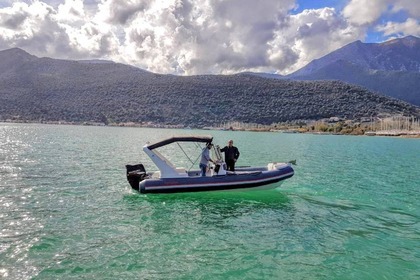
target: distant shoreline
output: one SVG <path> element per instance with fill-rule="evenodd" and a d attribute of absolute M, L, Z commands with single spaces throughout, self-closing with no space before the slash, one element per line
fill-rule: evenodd
<path fill-rule="evenodd" d="M 308 130 L 308 127 L 302 127 L 296 128 L 295 126 L 283 127 L 281 129 L 265 126 L 261 128 L 237 128 L 231 127 L 227 128 L 219 127 L 193 127 L 182 125 L 172 125 L 152 123 L 137 123 L 133 122 L 123 123 L 116 123 L 108 124 L 96 122 L 78 122 L 56 121 L 32 121 L 0 120 L 0 123 L 10 124 L 39 124 L 62 125 L 91 126 L 125 127 L 161 128 L 162 129 L 192 129 L 211 130 L 234 131 L 266 132 L 293 134 L 333 135 L 372 136 L 411 138 L 420 138 L 420 130 L 386 130 L 372 131 L 368 130 L 368 126 L 365 126 L 366 130 L 362 129 L 357 130 L 353 130 L 349 133 L 336 132 L 332 131 L 314 131 Z"/>

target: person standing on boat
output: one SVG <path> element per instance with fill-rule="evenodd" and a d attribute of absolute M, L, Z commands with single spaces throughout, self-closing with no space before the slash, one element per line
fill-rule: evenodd
<path fill-rule="evenodd" d="M 233 140 L 229 140 L 228 142 L 228 146 L 226 146 L 219 151 L 226 153 L 225 154 L 225 160 L 227 167 L 228 171 L 234 171 L 235 169 L 235 164 L 237 160 L 239 157 L 240 153 L 237 147 L 233 146 Z"/>
<path fill-rule="evenodd" d="M 203 148 L 201 155 L 201 160 L 199 165 L 201 170 L 201 174 L 202 176 L 206 176 L 206 173 L 209 161 L 213 163 L 216 163 L 210 158 L 210 154 L 209 151 L 213 145 L 211 143 L 207 143 L 206 145 L 207 146 Z"/>

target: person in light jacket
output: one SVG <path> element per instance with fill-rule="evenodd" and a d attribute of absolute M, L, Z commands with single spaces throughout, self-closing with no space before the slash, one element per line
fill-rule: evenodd
<path fill-rule="evenodd" d="M 206 173 L 209 161 L 213 163 L 216 163 L 210 158 L 210 154 L 209 152 L 213 144 L 207 142 L 206 147 L 203 148 L 201 155 L 201 160 L 199 166 L 201 170 L 201 174 L 202 176 L 206 176 Z"/>
<path fill-rule="evenodd" d="M 219 151 L 226 153 L 225 154 L 225 160 L 227 167 L 228 171 L 235 171 L 235 164 L 239 157 L 240 153 L 237 147 L 233 146 L 233 140 L 229 140 L 228 142 L 228 146 L 226 146 Z"/>

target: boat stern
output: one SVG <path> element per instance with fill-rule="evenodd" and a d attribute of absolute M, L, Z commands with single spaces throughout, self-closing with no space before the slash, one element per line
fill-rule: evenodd
<path fill-rule="evenodd" d="M 146 171 L 143 165 L 144 164 L 137 164 L 135 165 L 126 165 L 126 173 L 127 179 L 131 187 L 136 190 L 139 191 L 140 182 L 144 180 L 147 176 Z"/>

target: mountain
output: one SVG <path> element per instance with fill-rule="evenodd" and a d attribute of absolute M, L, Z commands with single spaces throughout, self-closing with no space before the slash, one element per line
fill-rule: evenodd
<path fill-rule="evenodd" d="M 79 122 L 90 121 L 107 123 L 134 122 L 151 122 L 165 124 L 181 124 L 197 127 L 220 124 L 229 121 L 266 124 L 288 121 L 310 119 L 315 120 L 332 117 L 355 119 L 373 116 L 403 114 L 409 116 L 420 117 L 420 108 L 398 100 L 373 93 L 364 88 L 337 81 L 295 81 L 264 78 L 250 74 L 224 75 L 179 76 L 154 74 L 135 67 L 112 62 L 100 63 L 96 61 L 74 61 L 35 57 L 19 49 L 0 51 L 0 120 L 12 119 L 34 121 L 64 121 Z"/>
<path fill-rule="evenodd" d="M 412 36 L 408 36 L 403 38 L 391 40 L 383 43 L 364 43 L 357 41 L 347 45 L 319 59 L 318 58 L 299 70 L 286 77 L 298 80 L 339 80 L 360 85 L 377 92 L 412 103 L 416 105 L 420 105 L 420 38 Z"/>

